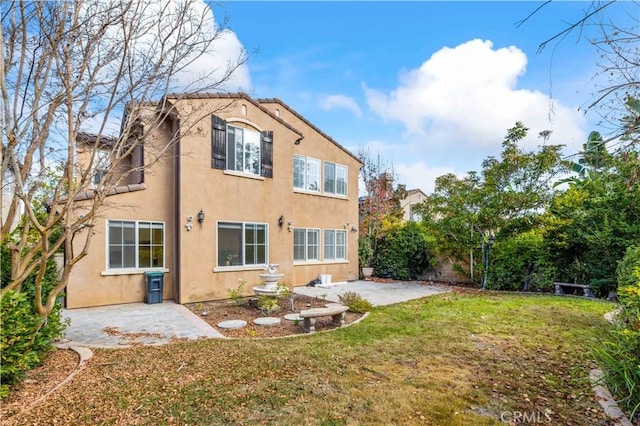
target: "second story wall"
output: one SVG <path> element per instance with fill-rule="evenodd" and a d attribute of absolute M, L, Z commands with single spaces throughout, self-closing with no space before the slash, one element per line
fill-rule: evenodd
<path fill-rule="evenodd" d="M 195 116 L 179 106 L 182 127 L 179 177 L 180 185 L 180 220 L 183 224 L 180 233 L 182 251 L 180 258 L 184 301 L 226 297 L 226 289 L 237 286 L 239 280 L 246 281 L 249 288 L 258 284 L 264 263 L 277 263 L 285 276 L 284 281 L 290 285 L 300 285 L 331 269 L 337 279 L 356 279 L 358 274 L 357 255 L 357 233 L 351 232 L 350 226 L 357 227 L 357 184 L 358 162 L 344 150 L 308 127 L 299 128 L 292 115 L 277 116 L 262 105 L 249 98 L 226 99 L 215 98 L 189 99 L 189 107 L 198 110 L 209 109 L 212 113 L 195 124 L 189 120 Z M 294 160 L 296 156 L 318 159 L 323 170 L 325 162 L 346 168 L 344 195 L 294 189 Z M 320 236 L 318 258 L 310 262 L 300 262 L 294 259 L 294 236 L 299 228 L 315 228 Z M 346 237 L 345 258 L 339 261 L 322 257 L 325 230 L 329 239 L 333 230 Z M 238 239 L 243 246 L 245 259 L 240 259 L 236 242 L 228 239 Z M 216 154 L 216 142 L 225 146 L 224 158 Z M 201 223 L 195 219 L 201 210 L 206 218 Z M 272 150 L 269 167 L 263 167 L 269 160 L 264 152 Z M 222 144 L 215 138 L 224 133 L 225 140 Z M 266 144 L 259 139 L 264 135 L 267 139 Z"/>

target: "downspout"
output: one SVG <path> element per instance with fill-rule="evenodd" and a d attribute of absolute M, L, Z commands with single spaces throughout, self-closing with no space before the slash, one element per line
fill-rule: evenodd
<path fill-rule="evenodd" d="M 172 131 L 175 139 L 174 146 L 174 192 L 174 240 L 175 242 L 173 264 L 174 278 L 173 283 L 174 299 L 178 304 L 182 304 L 181 297 L 181 234 L 181 228 L 180 224 L 181 212 L 180 204 L 181 198 L 181 177 L 180 144 L 181 140 L 180 133 L 180 122 L 178 117 L 173 120 Z"/>

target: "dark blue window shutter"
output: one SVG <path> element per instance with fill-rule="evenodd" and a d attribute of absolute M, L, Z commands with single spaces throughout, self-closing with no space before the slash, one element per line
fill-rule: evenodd
<path fill-rule="evenodd" d="M 261 134 L 261 176 L 269 178 L 273 178 L 273 131 L 262 131 Z"/>
<path fill-rule="evenodd" d="M 212 114 L 212 163 L 211 167 L 217 169 L 226 169 L 226 121 Z"/>

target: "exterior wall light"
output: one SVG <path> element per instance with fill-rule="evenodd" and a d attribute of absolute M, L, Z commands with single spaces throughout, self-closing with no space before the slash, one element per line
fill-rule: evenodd
<path fill-rule="evenodd" d="M 198 222 L 201 224 L 204 220 L 205 218 L 205 214 L 202 209 L 201 209 L 197 215 Z"/>
<path fill-rule="evenodd" d="M 280 228 L 282 228 L 284 224 L 284 219 L 283 215 L 281 215 L 278 220 L 278 226 L 279 224 Z"/>

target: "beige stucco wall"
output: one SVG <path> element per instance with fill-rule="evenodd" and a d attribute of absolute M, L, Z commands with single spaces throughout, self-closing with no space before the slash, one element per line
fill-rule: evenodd
<path fill-rule="evenodd" d="M 299 136 L 252 103 L 241 99 L 229 108 L 215 113 L 232 124 L 253 128 L 260 131 L 269 130 L 274 132 L 273 178 L 255 178 L 234 175 L 226 171 L 211 168 L 211 148 L 210 119 L 204 121 L 200 131 L 183 136 L 181 145 L 183 165 L 180 171 L 181 190 L 180 221 L 185 224 L 187 216 L 196 216 L 201 208 L 207 217 L 202 225 L 196 223 L 191 232 L 181 226 L 180 235 L 183 250 L 180 256 L 181 303 L 229 297 L 226 290 L 237 286 L 240 280 L 246 281 L 245 293 L 251 294 L 251 287 L 261 284 L 259 274 L 264 272 L 261 267 L 218 267 L 217 262 L 217 221 L 235 221 L 268 223 L 269 247 L 269 262 L 279 264 L 279 271 L 285 274 L 282 281 L 291 287 L 306 284 L 320 274 L 331 274 L 333 281 L 357 279 L 357 233 L 347 232 L 348 244 L 348 261 L 293 265 L 293 232 L 289 232 L 289 221 L 295 227 L 310 227 L 324 229 L 343 229 L 347 223 L 357 226 L 357 178 L 359 163 L 337 146 L 321 136 L 280 107 L 282 119 L 303 133 L 305 137 L 299 145 L 294 144 Z M 293 188 L 293 153 L 310 156 L 348 166 L 348 197 L 335 197 L 295 192 Z M 277 223 L 282 214 L 285 224 L 281 229 Z M 182 127 L 191 127 L 186 120 Z"/>
<path fill-rule="evenodd" d="M 246 281 L 245 294 L 252 294 L 251 287 L 261 284 L 259 274 L 264 272 L 261 266 L 229 267 L 217 265 L 217 221 L 266 223 L 268 227 L 269 249 L 269 262 L 279 264 L 279 271 L 285 274 L 282 281 L 290 287 L 304 285 L 321 274 L 331 274 L 333 281 L 353 280 L 358 278 L 357 249 L 357 232 L 350 232 L 350 227 L 358 224 L 358 173 L 360 162 L 344 150 L 321 135 L 280 105 L 257 105 L 247 99 L 215 99 L 188 99 L 175 102 L 180 120 L 181 138 L 179 152 L 175 152 L 179 166 L 171 159 L 172 153 L 145 172 L 145 190 L 120 194 L 109 198 L 110 206 L 105 209 L 93 230 L 93 238 L 89 255 L 79 263 L 72 273 L 68 288 L 67 304 L 68 308 L 144 301 L 146 286 L 142 271 L 120 275 L 106 275 L 106 219 L 163 221 L 165 225 L 165 259 L 164 298 L 174 298 L 180 303 L 228 298 L 227 289 L 238 287 L 239 280 Z M 215 114 L 232 124 L 262 131 L 273 130 L 273 178 L 251 177 L 211 167 L 211 113 L 215 109 Z M 293 191 L 293 158 L 295 153 L 348 166 L 348 197 L 339 197 Z M 293 227 L 308 227 L 324 229 L 347 229 L 347 261 L 293 264 L 293 234 L 287 224 L 291 221 Z M 304 135 L 302 143 L 295 145 L 300 135 L 265 111 L 277 107 L 280 111 L 280 117 Z M 154 135 L 159 144 L 167 140 L 163 135 L 166 129 Z M 198 223 L 197 215 L 201 209 L 205 214 L 204 223 Z M 283 215 L 285 223 L 283 227 L 278 226 L 278 218 Z M 192 217 L 191 230 L 187 230 L 188 217 Z"/>
<path fill-rule="evenodd" d="M 143 302 L 146 294 L 146 285 L 144 271 L 140 270 L 124 272 L 116 275 L 108 275 L 106 242 L 107 220 L 136 220 L 165 222 L 165 269 L 163 291 L 164 299 L 174 298 L 173 280 L 174 274 L 172 263 L 175 243 L 173 237 L 174 220 L 173 179 L 173 156 L 171 151 L 161 157 L 151 169 L 145 171 L 145 185 L 147 189 L 107 197 L 105 204 L 99 212 L 95 226 L 85 232 L 92 232 L 88 255 L 73 268 L 66 290 L 66 307 L 71 308 L 138 302 Z M 147 164 L 157 158 L 158 147 L 166 146 L 168 142 L 167 133 L 162 132 L 146 142 L 145 160 Z M 80 251 L 86 239 L 85 234 L 79 234 L 74 240 L 74 251 Z M 78 151 L 78 160 L 82 161 L 89 154 L 80 147 Z M 87 203 L 80 202 L 75 214 L 83 214 L 82 205 Z"/>
<path fill-rule="evenodd" d="M 411 206 L 422 203 L 426 199 L 426 195 L 420 191 L 410 191 L 408 195 L 405 199 L 401 200 L 401 207 L 403 210 L 403 219 L 408 221 L 412 220 L 411 213 Z"/>

